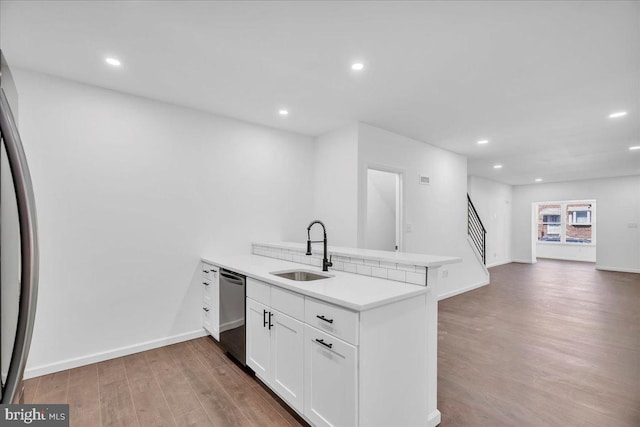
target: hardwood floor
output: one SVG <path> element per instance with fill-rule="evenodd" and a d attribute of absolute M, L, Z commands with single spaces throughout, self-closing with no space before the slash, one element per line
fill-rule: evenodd
<path fill-rule="evenodd" d="M 289 412 L 281 401 L 229 359 L 212 339 L 206 337 L 116 359 L 31 379 L 25 381 L 25 403 L 70 403 L 70 425 L 79 427 L 114 426 L 267 426 L 289 427 L 307 425 L 303 420 Z"/>
<path fill-rule="evenodd" d="M 640 274 L 596 271 L 592 263 L 540 260 L 536 265 L 512 264 L 491 268 L 491 285 L 439 302 L 438 407 L 442 413 L 442 426 L 640 426 Z"/>
<path fill-rule="evenodd" d="M 474 426 L 640 426 L 640 275 L 595 271 L 593 264 L 543 260 L 534 265 L 514 264 L 491 268 L 491 285 L 439 302 L 438 407 L 442 413 L 442 427 Z M 286 410 L 279 400 L 227 358 L 209 337 L 195 340 L 25 381 L 25 403 L 70 403 L 71 426 L 297 426 L 306 424 Z"/>

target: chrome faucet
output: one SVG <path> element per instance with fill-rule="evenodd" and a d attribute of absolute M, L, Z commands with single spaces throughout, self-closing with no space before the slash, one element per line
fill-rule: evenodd
<path fill-rule="evenodd" d="M 316 243 L 323 242 L 324 246 L 323 260 L 322 265 L 322 271 L 328 271 L 328 267 L 330 267 L 333 265 L 331 260 L 327 258 L 327 236 L 326 229 L 323 223 L 318 220 L 313 220 L 307 228 L 308 235 L 306 256 L 312 255 L 311 248 L 311 243 Z M 313 225 L 320 224 L 323 229 L 324 237 L 323 241 L 310 241 L 310 231 Z"/>

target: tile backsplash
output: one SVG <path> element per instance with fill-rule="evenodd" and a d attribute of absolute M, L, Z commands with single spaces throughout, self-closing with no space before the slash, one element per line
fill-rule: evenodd
<path fill-rule="evenodd" d="M 349 257 L 334 255 L 332 258 L 333 265 L 330 269 L 368 276 L 425 286 L 426 284 L 426 267 L 407 264 L 400 264 L 363 258 Z M 312 250 L 312 256 L 305 255 L 305 251 L 301 249 L 281 248 L 257 244 L 252 244 L 252 254 L 273 258 L 309 265 L 320 267 L 322 266 L 322 252 L 317 250 Z"/>

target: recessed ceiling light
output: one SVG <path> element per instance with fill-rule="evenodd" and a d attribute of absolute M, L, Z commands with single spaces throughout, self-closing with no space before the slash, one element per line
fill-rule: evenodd
<path fill-rule="evenodd" d="M 630 149 L 628 150 L 640 150 L 640 146 L 632 146 L 628 148 Z"/>
<path fill-rule="evenodd" d="M 109 57 L 105 59 L 105 62 L 110 65 L 117 67 L 121 66 L 121 61 L 117 59 L 112 57 Z"/>
<path fill-rule="evenodd" d="M 541 178 L 537 178 L 536 177 L 535 182 L 541 182 L 544 180 Z"/>
<path fill-rule="evenodd" d="M 279 114 L 283 116 L 287 116 L 289 114 L 288 110 L 282 109 L 280 111 L 279 109 Z"/>
<path fill-rule="evenodd" d="M 354 63 L 351 65 L 351 69 L 357 71 L 359 71 L 363 69 L 364 68 L 364 64 L 362 63 Z"/>
<path fill-rule="evenodd" d="M 477 141 L 477 144 L 486 144 L 490 141 L 486 139 L 482 140 Z"/>
<path fill-rule="evenodd" d="M 616 112 L 609 115 L 609 118 L 615 118 L 622 117 L 627 115 L 627 113 L 626 111 L 622 111 L 620 112 Z"/>
<path fill-rule="evenodd" d="M 492 167 L 495 169 L 500 169 L 504 166 L 501 164 L 497 164 Z"/>

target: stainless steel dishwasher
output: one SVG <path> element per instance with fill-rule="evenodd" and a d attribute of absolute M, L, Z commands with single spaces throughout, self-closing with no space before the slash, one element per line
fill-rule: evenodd
<path fill-rule="evenodd" d="M 246 366 L 245 317 L 246 277 L 242 275 L 226 269 L 220 269 L 219 285 L 220 333 L 220 343 L 224 350 L 244 366 Z"/>

